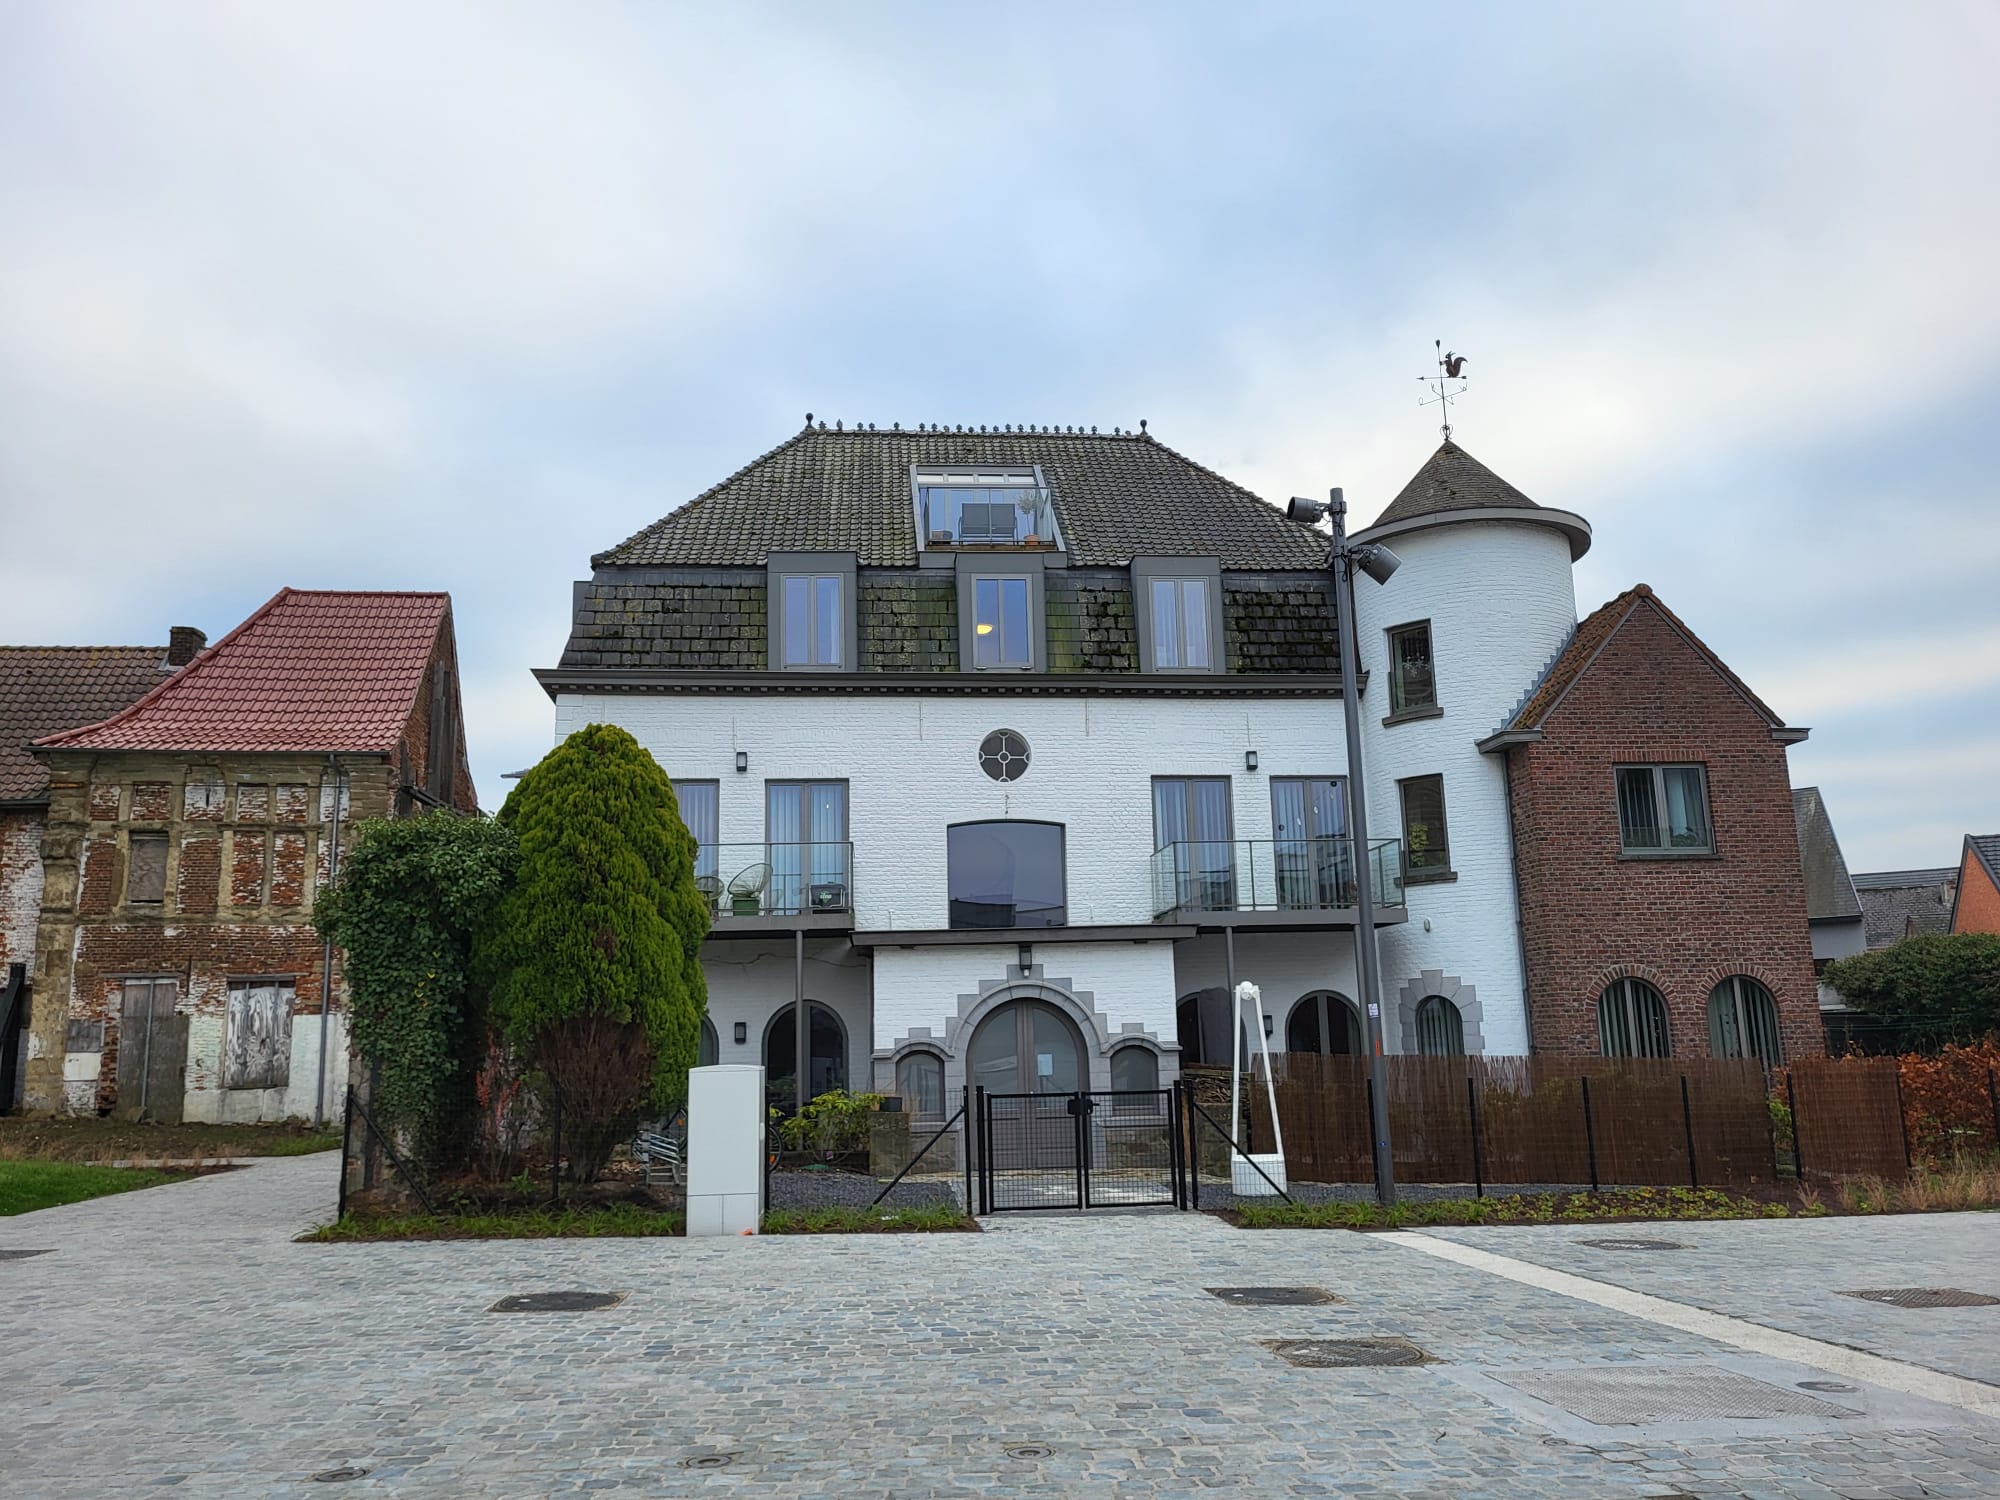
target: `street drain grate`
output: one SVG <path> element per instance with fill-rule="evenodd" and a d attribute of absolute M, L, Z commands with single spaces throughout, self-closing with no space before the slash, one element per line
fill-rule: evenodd
<path fill-rule="evenodd" d="M 1846 1291 L 1840 1295 L 1912 1309 L 1944 1307 L 1972 1307 L 2000 1305 L 2000 1297 L 1953 1288 L 1903 1288 Z"/>
<path fill-rule="evenodd" d="M 712 1453 L 691 1455 L 682 1459 L 680 1466 L 687 1469 L 702 1470 L 714 1470 L 728 1467 L 741 1457 L 741 1453 Z"/>
<path fill-rule="evenodd" d="M 1808 1380 L 1795 1383 L 1799 1389 L 1831 1393 L 1854 1393 L 1858 1388 L 1854 1385 L 1832 1380 Z"/>
<path fill-rule="evenodd" d="M 1852 1416 L 1852 1410 L 1711 1365 L 1690 1364 L 1672 1368 L 1664 1367 L 1488 1371 L 1494 1380 L 1601 1426 L 1739 1419 Z"/>
<path fill-rule="evenodd" d="M 1009 1446 L 1004 1451 L 1008 1457 L 1023 1460 L 1036 1460 L 1050 1458 L 1053 1454 L 1053 1448 L 1047 1444 L 1029 1443 Z"/>
<path fill-rule="evenodd" d="M 0 1249 L 0 1261 L 11 1260 L 19 1260 L 52 1253 L 52 1249 Z"/>
<path fill-rule="evenodd" d="M 1681 1243 L 1659 1239 L 1639 1238 L 1589 1238 L 1575 1241 L 1577 1244 L 1594 1248 L 1627 1251 L 1676 1250 L 1688 1247 Z"/>
<path fill-rule="evenodd" d="M 608 1309 L 621 1303 L 627 1294 L 619 1292 L 558 1291 L 515 1295 L 502 1298 L 489 1308 L 488 1312 L 576 1312 Z"/>
<path fill-rule="evenodd" d="M 1431 1356 L 1407 1340 L 1394 1337 L 1377 1338 L 1264 1340 L 1260 1342 L 1289 1364 L 1306 1368 L 1342 1368 L 1412 1366 L 1433 1362 Z"/>
<path fill-rule="evenodd" d="M 1239 1306 L 1303 1306 L 1341 1303 L 1345 1300 L 1323 1288 L 1315 1286 L 1262 1286 L 1258 1287 L 1209 1287 L 1204 1289 L 1211 1295 L 1229 1304 Z"/>
<path fill-rule="evenodd" d="M 350 1465 L 344 1465 L 313 1473 L 309 1478 L 314 1482 L 343 1482 L 363 1478 L 370 1472 L 368 1468 Z"/>

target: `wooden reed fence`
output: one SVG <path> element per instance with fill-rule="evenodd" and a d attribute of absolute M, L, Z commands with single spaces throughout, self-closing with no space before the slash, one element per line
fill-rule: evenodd
<path fill-rule="evenodd" d="M 1393 1056 L 1384 1059 L 1396 1175 L 1407 1182 L 1584 1185 L 1750 1185 L 1774 1181 L 1773 1138 L 1764 1074 L 1755 1060 Z M 1372 1179 L 1367 1061 L 1362 1057 L 1285 1054 L 1272 1057 L 1272 1071 L 1289 1175 L 1300 1182 L 1354 1182 Z M 1260 1080 L 1248 1116 L 1264 1150 L 1270 1140 Z"/>
<path fill-rule="evenodd" d="M 1909 1165 L 1910 1143 L 1905 1132 L 1898 1059 L 1893 1056 L 1804 1059 L 1788 1068 L 1784 1087 L 1793 1113 L 1797 1166 L 1805 1178 L 1874 1175 L 1895 1179 L 1905 1176 Z"/>

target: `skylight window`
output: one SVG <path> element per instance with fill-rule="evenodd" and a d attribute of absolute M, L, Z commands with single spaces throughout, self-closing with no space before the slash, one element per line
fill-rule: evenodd
<path fill-rule="evenodd" d="M 919 549 L 981 547 L 1061 549 L 1047 488 L 1036 466 L 952 466 L 913 471 L 913 484 Z"/>

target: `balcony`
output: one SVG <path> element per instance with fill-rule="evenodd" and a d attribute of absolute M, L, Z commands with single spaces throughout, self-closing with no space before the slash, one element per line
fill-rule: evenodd
<path fill-rule="evenodd" d="M 798 931 L 847 931 L 853 927 L 852 844 L 845 842 L 704 844 L 697 847 L 695 881 L 711 910 L 711 937 L 751 936 Z"/>
<path fill-rule="evenodd" d="M 1357 916 L 1356 843 L 1348 838 L 1180 841 L 1158 849 L 1151 858 L 1154 921 L 1209 926 L 1320 928 L 1354 926 Z M 1378 925 L 1405 920 L 1400 840 L 1370 841 L 1366 850 Z"/>

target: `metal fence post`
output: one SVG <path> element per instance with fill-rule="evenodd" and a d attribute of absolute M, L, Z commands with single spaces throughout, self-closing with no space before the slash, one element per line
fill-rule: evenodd
<path fill-rule="evenodd" d="M 562 1099 L 559 1086 L 551 1079 L 552 1103 L 552 1147 L 550 1173 L 551 1189 L 550 1207 L 554 1209 L 560 1206 L 560 1177 L 562 1154 Z"/>
<path fill-rule="evenodd" d="M 1479 1134 L 1479 1120 L 1477 1104 L 1477 1093 L 1474 1078 L 1468 1073 L 1467 1086 L 1468 1112 L 1471 1135 L 1472 1163 L 1476 1198 L 1483 1198 L 1482 1165 Z"/>
<path fill-rule="evenodd" d="M 1792 1072 L 1788 1069 L 1786 1073 L 1786 1093 L 1792 1128 L 1795 1181 L 1802 1185 L 1803 1181 L 1801 1138 L 1801 1122 L 1795 1096 Z"/>
<path fill-rule="evenodd" d="M 1995 1069 L 1989 1067 L 1988 1073 L 1989 1101 L 1993 1117 L 1996 1150 L 2000 1150 L 2000 1086 L 1996 1086 Z"/>
<path fill-rule="evenodd" d="M 1680 1077 L 1686 1147 L 1689 1160 L 1690 1187 L 1698 1190 L 1699 1182 L 1694 1135 L 1692 1125 L 1690 1094 L 1687 1076 L 1684 1072 Z"/>
<path fill-rule="evenodd" d="M 1587 1075 L 1580 1077 L 1590 1185 L 1593 1195 L 1600 1190 L 1590 1095 L 1590 1082 Z"/>
<path fill-rule="evenodd" d="M 1895 1077 L 1895 1095 L 1896 1109 L 1902 1141 L 1906 1170 L 1913 1164 L 1913 1158 L 1907 1116 L 1905 1110 L 1901 1085 L 1901 1073 L 1899 1060 Z"/>
<path fill-rule="evenodd" d="M 343 1120 L 339 1183 L 338 1185 L 336 1222 L 344 1220 L 348 1189 L 349 1164 L 352 1130 L 354 1093 L 351 1086 L 346 1090 L 343 1106 Z"/>
<path fill-rule="evenodd" d="M 1188 1168 L 1190 1203 L 1193 1210 L 1199 1211 L 1199 1140 L 1195 1121 L 1192 1088 L 1184 1088 L 1181 1103 L 1182 1118 L 1186 1132 L 1186 1153 Z"/>
<path fill-rule="evenodd" d="M 992 1179 L 990 1100 L 981 1085 L 976 1091 L 978 1118 L 977 1128 L 980 1194 L 980 1213 L 991 1214 L 994 1191 Z"/>
<path fill-rule="evenodd" d="M 972 1087 L 968 1084 L 962 1088 L 961 1133 L 962 1170 L 964 1179 L 965 1205 L 968 1213 L 975 1211 L 973 1180 L 973 1138 L 975 1126 L 972 1114 Z"/>

